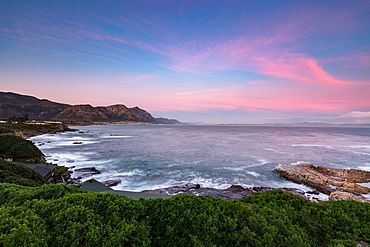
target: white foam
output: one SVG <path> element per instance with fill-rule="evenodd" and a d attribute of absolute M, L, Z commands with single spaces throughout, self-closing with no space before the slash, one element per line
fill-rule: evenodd
<path fill-rule="evenodd" d="M 357 154 L 364 155 L 368 155 L 369 157 L 370 153 L 366 153 L 360 152 L 352 151 L 352 153 Z"/>
<path fill-rule="evenodd" d="M 99 137 L 104 139 L 115 138 L 132 138 L 137 136 L 124 136 L 112 135 L 106 136 L 107 135 Z"/>
<path fill-rule="evenodd" d="M 112 173 L 112 175 L 116 177 L 123 176 L 127 177 L 128 176 L 144 176 L 147 174 L 142 171 L 138 169 L 134 169 L 134 170 L 126 172 L 116 173 Z"/>
<path fill-rule="evenodd" d="M 366 183 L 358 183 L 358 185 L 365 187 L 370 188 L 370 182 Z"/>
<path fill-rule="evenodd" d="M 353 145 L 348 147 L 353 148 L 359 149 L 358 148 L 370 149 L 370 145 Z"/>
<path fill-rule="evenodd" d="M 215 178 L 206 178 L 198 176 L 194 178 L 187 182 L 198 184 L 202 187 L 204 188 L 208 188 L 225 189 L 231 186 L 233 184 L 227 183 L 223 180 L 225 179 Z"/>
<path fill-rule="evenodd" d="M 370 164 L 368 163 L 366 163 L 365 166 L 360 166 L 355 169 L 358 169 L 368 171 L 370 171 Z"/>
<path fill-rule="evenodd" d="M 311 164 L 311 163 L 304 161 L 298 161 L 294 163 L 289 164 L 292 165 L 294 166 L 295 165 L 299 166 L 297 165 L 304 165 Z"/>
<path fill-rule="evenodd" d="M 84 145 L 98 143 L 95 141 L 79 140 L 78 141 L 74 140 L 70 140 L 72 141 L 66 141 L 62 142 L 54 143 L 55 146 L 67 146 Z"/>
<path fill-rule="evenodd" d="M 84 162 L 87 160 L 86 153 L 82 154 L 76 153 L 55 153 L 51 154 L 47 154 L 47 156 L 46 158 L 48 162 L 55 163 L 55 162 L 59 164 L 60 165 L 69 166 L 73 166 L 78 163 L 83 162 Z"/>
<path fill-rule="evenodd" d="M 256 172 L 251 171 L 247 171 L 246 173 L 251 175 L 255 177 L 259 177 L 262 175 Z"/>
<path fill-rule="evenodd" d="M 366 194 L 361 195 L 367 200 L 370 200 L 370 193 Z"/>

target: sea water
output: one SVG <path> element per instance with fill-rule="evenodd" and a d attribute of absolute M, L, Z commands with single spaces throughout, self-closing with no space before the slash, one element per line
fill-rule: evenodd
<path fill-rule="evenodd" d="M 293 187 L 302 189 L 306 191 L 312 189 L 286 181 L 272 171 L 277 164 L 290 164 L 299 161 L 309 162 L 313 164 L 336 168 L 350 168 L 361 169 L 370 171 L 370 128 L 318 127 L 236 126 L 163 125 L 95 125 L 73 127 L 79 131 L 42 135 L 30 138 L 41 150 L 47 157 L 47 162 L 74 168 L 95 167 L 102 172 L 92 177 L 100 181 L 114 179 L 120 179 L 122 183 L 112 188 L 120 190 L 138 191 L 195 183 L 199 184 L 203 187 L 226 188 L 232 185 L 240 185 L 246 187 L 261 186 L 276 187 Z"/>

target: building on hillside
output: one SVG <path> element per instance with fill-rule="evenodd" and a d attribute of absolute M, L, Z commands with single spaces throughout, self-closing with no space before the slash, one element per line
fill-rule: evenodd
<path fill-rule="evenodd" d="M 36 164 L 34 163 L 20 163 L 40 173 L 46 180 L 50 178 L 53 174 L 54 171 L 57 166 L 57 165 L 45 163 Z"/>

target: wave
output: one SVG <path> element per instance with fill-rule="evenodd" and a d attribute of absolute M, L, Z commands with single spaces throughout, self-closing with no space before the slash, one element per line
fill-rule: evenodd
<path fill-rule="evenodd" d="M 325 147 L 330 149 L 334 149 L 333 147 L 329 145 L 313 144 L 293 144 L 290 146 L 295 147 Z"/>
<path fill-rule="evenodd" d="M 138 137 L 136 136 L 126 136 L 112 135 L 104 135 L 99 137 L 105 139 L 116 138 L 129 138 Z"/>

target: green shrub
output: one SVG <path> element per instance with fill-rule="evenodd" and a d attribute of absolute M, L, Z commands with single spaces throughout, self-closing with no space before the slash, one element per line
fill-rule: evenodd
<path fill-rule="evenodd" d="M 0 154 L 10 156 L 16 158 L 40 158 L 45 155 L 30 141 L 14 135 L 0 135 Z"/>
<path fill-rule="evenodd" d="M 46 182 L 42 175 L 36 171 L 24 165 L 11 162 L 3 161 L 5 160 L 0 159 L 0 183 L 13 183 L 21 185 L 30 186 L 39 186 L 46 183 Z"/>
<path fill-rule="evenodd" d="M 49 236 L 46 226 L 45 228 L 44 220 L 37 215 L 31 210 L 23 207 L 0 207 L 0 246 L 32 246 L 36 247 L 41 246 L 48 246 L 47 244 Z"/>
<path fill-rule="evenodd" d="M 259 193 L 242 199 L 229 201 L 205 196 L 180 195 L 167 199 L 134 200 L 129 198 L 107 193 L 84 192 L 74 187 L 63 185 L 45 185 L 38 187 L 29 187 L 7 184 L 0 184 L 0 245 L 7 246 L 334 246 L 354 246 L 361 241 L 370 243 L 370 204 L 353 201 L 334 201 L 315 203 L 289 193 L 278 190 Z"/>
<path fill-rule="evenodd" d="M 86 193 L 76 188 L 77 187 L 55 184 L 49 184 L 37 187 L 29 187 L 12 184 L 0 183 L 0 206 L 5 204 L 17 206 L 24 204 L 26 202 L 31 201 L 35 199 L 45 200 L 49 200 L 61 198 L 69 194 L 82 193 Z"/>

